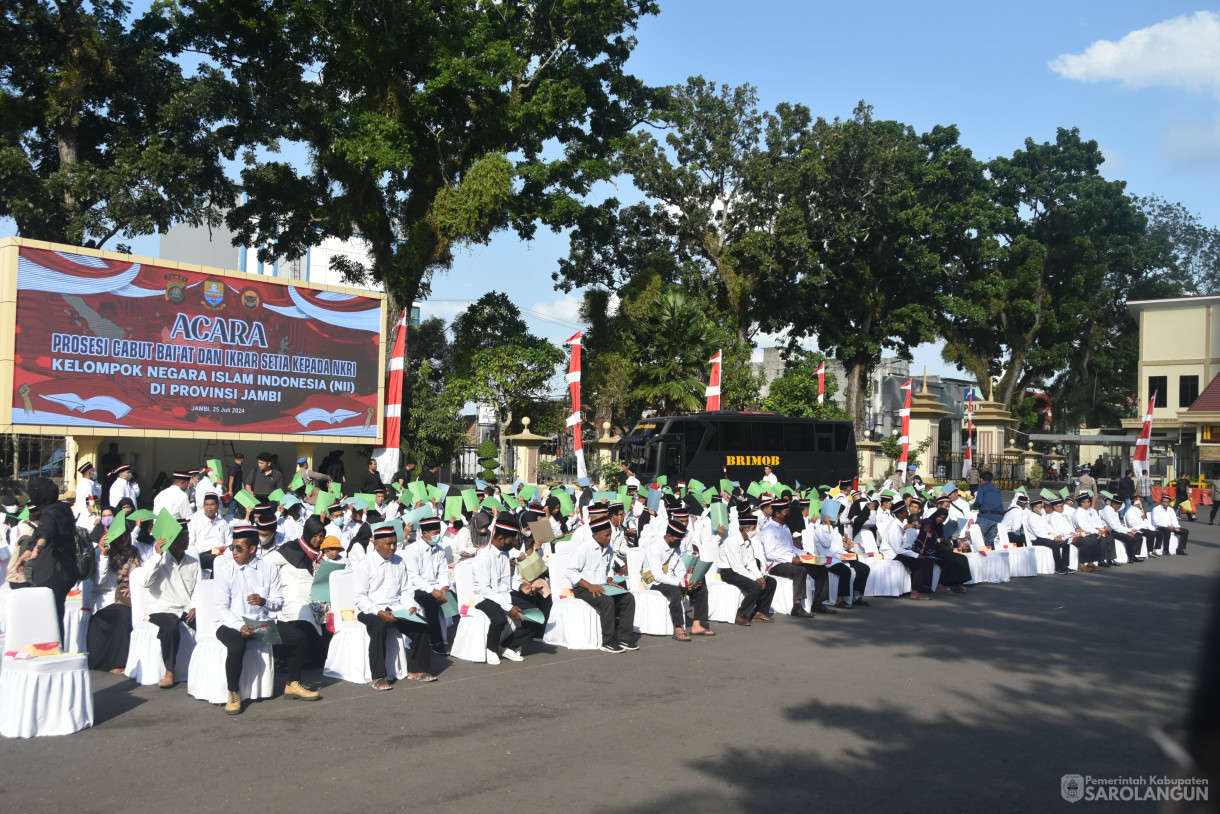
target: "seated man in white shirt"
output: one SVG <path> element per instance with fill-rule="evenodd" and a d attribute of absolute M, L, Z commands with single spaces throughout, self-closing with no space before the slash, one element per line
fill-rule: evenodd
<path fill-rule="evenodd" d="M 1078 507 L 1075 512 L 1074 519 L 1077 530 L 1083 534 L 1085 538 L 1095 539 L 1098 544 L 1100 567 L 1116 567 L 1122 565 L 1116 561 L 1116 543 L 1097 511 L 1093 507 L 1093 497 L 1091 492 L 1083 491 L 1077 495 Z"/>
<path fill-rule="evenodd" d="M 812 612 L 804 610 L 802 603 L 807 595 L 806 587 L 808 578 L 814 579 L 814 596 L 812 613 L 837 613 L 822 604 L 828 594 L 828 574 L 826 566 L 803 562 L 800 558 L 805 552 L 795 546 L 785 520 L 791 507 L 787 498 L 770 503 L 772 512 L 770 522 L 765 522 L 759 533 L 767 563 L 768 573 L 793 580 L 793 604 L 791 615 L 804 618 L 811 618 Z"/>
<path fill-rule="evenodd" d="M 177 520 L 189 520 L 193 513 L 191 502 L 185 490 L 191 476 L 188 471 L 175 471 L 172 475 L 172 482 L 170 486 L 164 489 L 154 497 L 152 510 L 155 516 L 163 509 L 167 510 Z"/>
<path fill-rule="evenodd" d="M 615 586 L 612 580 L 614 552 L 610 545 L 611 531 L 609 520 L 603 518 L 589 525 L 592 539 L 573 546 L 568 562 L 567 575 L 575 597 L 589 604 L 597 611 L 601 624 L 601 651 L 611 653 L 638 650 L 639 633 L 634 631 L 635 601 L 630 591 L 623 591 L 612 596 L 606 595 L 605 586 Z"/>
<path fill-rule="evenodd" d="M 1117 541 L 1122 542 L 1126 550 L 1128 562 L 1136 563 L 1143 562 L 1144 558 L 1140 557 L 1141 541 L 1136 531 L 1128 527 L 1124 522 L 1119 511 L 1123 504 L 1123 500 L 1108 492 L 1102 491 L 1105 504 L 1100 513 L 1101 521 L 1109 528 L 1111 536 Z"/>
<path fill-rule="evenodd" d="M 439 655 L 449 655 L 441 629 L 441 608 L 451 591 L 448 564 L 445 552 L 441 545 L 441 519 L 434 516 L 419 520 L 419 533 L 416 540 L 405 547 L 403 558 L 406 564 L 409 582 L 415 602 L 423 609 L 427 622 L 432 651 Z"/>
<path fill-rule="evenodd" d="M 673 638 L 679 641 L 690 642 L 692 637 L 687 634 L 683 601 L 686 596 L 690 597 L 694 619 L 690 634 L 712 636 L 708 623 L 708 591 L 704 580 L 688 588 L 686 583 L 688 571 L 684 563 L 682 542 L 687 535 L 687 529 L 672 520 L 668 525 L 661 540 L 651 543 L 646 550 L 642 573 L 651 574 L 650 590 L 662 593 L 668 601 L 674 630 Z"/>
<path fill-rule="evenodd" d="M 744 596 L 733 623 L 749 627 L 753 621 L 768 622 L 775 621 L 769 612 L 777 584 L 775 579 L 763 573 L 754 555 L 753 541 L 757 533 L 757 519 L 753 514 L 742 512 L 727 534 L 719 549 L 717 566 L 722 580 L 740 590 Z"/>
<path fill-rule="evenodd" d="M 520 611 L 539 607 L 533 595 L 535 591 L 534 585 L 523 582 L 512 568 L 512 551 L 520 536 L 520 528 L 515 518 L 507 512 L 500 512 L 490 531 L 490 543 L 479 548 L 475 556 L 472 572 L 474 593 L 479 600 L 474 606 L 488 617 L 489 625 L 486 646 L 486 662 L 496 666 L 502 657 L 511 661 L 523 661 L 520 649 L 524 642 L 543 632 L 543 626 L 523 618 Z M 519 624 L 505 640 L 503 634 L 510 618 Z"/>
<path fill-rule="evenodd" d="M 1005 512 L 999 524 L 999 532 L 1006 535 L 997 542 L 1001 544 L 1005 542 L 1021 547 L 1025 547 L 1024 523 L 1028 510 L 1028 497 L 1023 494 L 1018 494 Z"/>
<path fill-rule="evenodd" d="M 157 626 L 166 675 L 158 685 L 162 688 L 172 688 L 175 684 L 174 669 L 180 645 L 180 622 L 193 629 L 195 625 L 193 594 L 201 576 L 201 569 L 197 558 L 187 553 L 188 533 L 184 523 L 173 540 L 157 540 L 152 559 L 145 561 L 144 587 L 149 590 L 150 599 L 148 621 Z"/>
<path fill-rule="evenodd" d="M 1178 555 L 1185 556 L 1188 539 L 1188 532 L 1182 528 L 1177 513 L 1171 505 L 1173 495 L 1170 489 L 1163 489 L 1160 504 L 1154 507 L 1151 513 L 1151 518 L 1155 531 L 1155 536 L 1150 547 L 1151 551 L 1159 548 L 1159 555 L 1166 556 L 1170 554 L 1170 540 L 1173 535 L 1178 536 Z"/>
<path fill-rule="evenodd" d="M 355 599 L 358 620 L 366 626 L 370 638 L 369 653 L 372 687 L 381 692 L 393 688 L 386 679 L 386 641 L 392 627 L 409 638 L 411 643 L 408 649 L 408 680 L 433 683 L 437 678 L 431 674 L 431 652 L 427 644 L 426 619 L 413 599 L 406 563 L 397 553 L 397 533 L 393 526 L 383 526 L 373 531 L 371 551 L 354 567 Z M 406 608 L 411 619 L 405 619 L 395 615 L 394 610 Z"/>
<path fill-rule="evenodd" d="M 252 526 L 244 526 L 235 531 L 229 550 L 231 556 L 217 557 L 214 562 L 214 577 L 216 608 L 220 625 L 215 636 L 228 650 L 225 664 L 228 698 L 225 708 L 226 714 L 237 715 L 243 711 L 240 693 L 240 682 L 245 649 L 253 634 L 244 619 L 276 625 L 287 656 L 287 684 L 284 690 L 285 698 L 312 701 L 321 698 L 319 693 L 301 684 L 301 673 L 310 643 L 296 627 L 276 621 L 273 616 L 283 606 L 283 595 L 278 568 L 257 557 L 258 533 Z"/>
<path fill-rule="evenodd" d="M 202 510 L 193 515 L 188 526 L 189 542 L 188 551 L 199 560 L 202 568 L 207 569 L 213 568 L 215 558 L 230 544 L 232 533 L 229 523 L 219 513 L 219 502 L 213 495 L 205 499 Z"/>
<path fill-rule="evenodd" d="M 259 550 L 260 556 L 266 555 L 282 546 L 285 541 L 282 533 L 278 531 L 278 522 L 273 514 L 264 514 L 258 516 L 253 523 L 259 534 Z"/>
<path fill-rule="evenodd" d="M 1070 559 L 1069 542 L 1051 526 L 1050 520 L 1045 513 L 1045 500 L 1040 497 L 1035 497 L 1029 501 L 1029 511 L 1026 517 L 1024 526 L 1026 537 L 1032 545 L 1045 547 L 1051 550 L 1056 575 L 1064 575 L 1075 572 L 1069 567 Z"/>

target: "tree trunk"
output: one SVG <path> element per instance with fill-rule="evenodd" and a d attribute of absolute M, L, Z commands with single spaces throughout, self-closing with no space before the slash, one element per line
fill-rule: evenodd
<path fill-rule="evenodd" d="M 864 373 L 867 368 L 867 362 L 843 359 L 845 371 L 844 391 L 847 411 L 851 414 L 857 438 L 863 437 L 864 430 L 866 425 L 864 387 Z"/>

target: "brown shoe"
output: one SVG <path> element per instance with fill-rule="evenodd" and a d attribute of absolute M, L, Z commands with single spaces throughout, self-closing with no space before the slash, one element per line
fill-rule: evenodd
<path fill-rule="evenodd" d="M 751 622 L 743 617 L 741 616 L 736 616 L 733 624 L 744 626 L 750 626 Z"/>
<path fill-rule="evenodd" d="M 173 672 L 167 670 L 165 675 L 158 685 L 161 689 L 168 689 L 175 686 L 175 677 Z"/>
<path fill-rule="evenodd" d="M 239 692 L 229 692 L 227 697 L 228 699 L 224 709 L 226 714 L 231 715 L 240 715 L 243 711 L 242 700 Z"/>
<path fill-rule="evenodd" d="M 294 681 L 287 684 L 284 690 L 284 698 L 288 700 L 296 700 L 315 701 L 321 698 L 320 694 L 316 691 L 310 690 L 298 681 Z"/>
<path fill-rule="evenodd" d="M 774 622 L 773 616 L 759 612 L 756 612 L 753 617 L 753 621 L 767 622 L 768 623 Z"/>

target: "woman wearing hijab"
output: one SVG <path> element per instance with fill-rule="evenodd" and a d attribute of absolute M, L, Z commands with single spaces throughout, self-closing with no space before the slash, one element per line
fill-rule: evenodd
<path fill-rule="evenodd" d="M 283 605 L 276 615 L 276 620 L 299 629 L 305 638 L 308 655 L 316 659 L 321 653 L 322 631 L 310 603 L 314 576 L 317 564 L 323 556 L 322 545 L 326 536 L 324 523 L 316 516 L 310 516 L 305 522 L 301 538 L 286 542 L 263 557 L 268 564 L 278 569 L 283 593 Z"/>
<path fill-rule="evenodd" d="M 53 593 L 62 640 L 64 607 L 68 593 L 79 579 L 75 555 L 75 519 L 70 505 L 59 501 L 59 489 L 49 478 L 32 478 L 27 486 L 29 515 L 35 525 L 31 534 L 33 545 L 19 556 L 17 564 L 28 586 L 50 588 Z"/>
<path fill-rule="evenodd" d="M 923 552 L 923 557 L 941 566 L 941 574 L 937 592 L 951 591 L 956 594 L 965 594 L 969 592 L 962 585 L 971 579 L 968 559 L 962 554 L 943 548 L 942 543 L 945 522 L 949 514 L 948 509 L 939 506 L 930 516 L 920 522 L 920 530 L 915 542 L 915 548 Z M 925 581 L 923 590 L 930 591 L 931 575 L 931 568 L 925 567 Z"/>
<path fill-rule="evenodd" d="M 99 547 L 97 567 L 94 576 L 95 609 L 88 628 L 87 643 L 90 670 L 106 670 L 118 674 L 123 674 L 127 661 L 132 625 L 131 595 L 129 581 L 131 572 L 141 565 L 141 559 L 131 539 L 131 533 L 135 525 L 122 520 L 111 523 Z"/>

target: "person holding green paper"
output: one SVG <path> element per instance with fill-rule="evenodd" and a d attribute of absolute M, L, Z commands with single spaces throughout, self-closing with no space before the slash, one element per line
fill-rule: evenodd
<path fill-rule="evenodd" d="M 444 549 L 440 547 L 441 535 L 441 519 L 434 516 L 420 519 L 417 540 L 406 546 L 403 557 L 406 564 L 409 583 L 414 592 L 414 599 L 423 609 L 427 622 L 432 651 L 439 655 L 448 655 L 448 650 L 441 629 L 441 611 L 447 597 L 452 591 L 449 581 L 448 563 Z"/>
<path fill-rule="evenodd" d="M 472 572 L 474 594 L 479 600 L 474 606 L 488 617 L 489 625 L 486 647 L 486 662 L 495 666 L 503 658 L 513 661 L 523 660 L 520 648 L 525 642 L 542 632 L 542 626 L 524 617 L 522 611 L 537 610 L 537 605 L 532 596 L 534 587 L 524 582 L 512 570 L 511 553 L 520 535 L 520 528 L 515 519 L 503 512 L 491 530 L 491 543 L 479 550 L 475 557 Z M 503 634 L 510 618 L 519 625 L 503 640 Z"/>
<path fill-rule="evenodd" d="M 683 541 L 687 535 L 687 529 L 672 520 L 667 526 L 660 541 L 651 543 L 646 549 L 642 572 L 651 573 L 653 580 L 648 589 L 664 594 L 669 604 L 671 618 L 675 631 L 672 638 L 685 642 L 691 641 L 691 635 L 687 634 L 683 599 L 690 596 L 694 620 L 690 633 L 694 635 L 714 636 L 708 623 L 709 604 L 706 583 L 702 580 L 692 586 L 687 587 L 686 582 L 688 571 L 683 552 Z"/>
<path fill-rule="evenodd" d="M 408 651 L 408 680 L 433 683 L 437 679 L 431 672 L 431 650 L 426 646 L 425 619 L 418 604 L 413 601 L 406 564 L 397 553 L 397 533 L 393 526 L 382 526 L 374 531 L 372 539 L 373 551 L 353 568 L 357 618 L 368 630 L 370 641 L 369 652 L 372 687 L 379 691 L 387 691 L 393 688 L 386 679 L 386 640 L 392 628 L 411 639 Z M 409 618 L 399 615 L 404 610 Z"/>
<path fill-rule="evenodd" d="M 228 522 L 220 515 L 218 499 L 210 495 L 204 502 L 201 511 L 193 515 L 188 525 L 189 544 L 188 551 L 200 561 L 202 568 L 211 570 L 215 558 L 229 546 L 232 539 L 232 531 Z"/>
<path fill-rule="evenodd" d="M 330 505 L 326 513 L 329 521 L 325 528 L 327 536 L 336 536 L 344 543 L 345 547 L 350 547 L 355 529 L 348 526 L 347 510 L 342 504 L 335 502 Z"/>
<path fill-rule="evenodd" d="M 827 568 L 828 573 L 834 573 L 838 578 L 838 596 L 834 607 L 842 609 L 853 607 L 845 598 L 852 592 L 854 605 L 867 606 L 864 596 L 866 584 L 871 571 L 868 565 L 857 560 L 850 561 L 850 565 L 842 560 L 843 554 L 849 554 L 852 544 L 839 528 L 837 522 L 842 506 L 836 501 L 828 501 L 822 505 L 820 522 L 813 526 L 805 544 L 806 550 L 818 556 L 827 558 L 830 562 Z"/>
<path fill-rule="evenodd" d="M 793 604 L 791 615 L 808 619 L 812 613 L 803 609 L 803 603 L 806 593 L 807 580 L 812 577 L 814 584 L 813 613 L 836 613 L 821 604 L 828 594 L 828 579 L 826 566 L 803 562 L 801 556 L 806 553 L 795 546 L 785 521 L 790 507 L 789 500 L 783 499 L 771 502 L 773 520 L 763 525 L 759 532 L 768 572 L 772 575 L 786 577 L 793 581 Z"/>
<path fill-rule="evenodd" d="M 753 514 L 742 512 L 719 548 L 717 564 L 721 580 L 741 590 L 743 596 L 734 621 L 736 625 L 750 626 L 753 621 L 768 622 L 775 621 L 769 612 L 777 584 L 776 580 L 762 571 L 755 557 L 753 542 L 757 532 L 757 519 Z"/>
<path fill-rule="evenodd" d="M 591 538 L 572 547 L 567 568 L 567 575 L 575 597 L 591 605 L 598 614 L 601 623 L 602 641 L 600 648 L 603 652 L 618 653 L 637 650 L 640 633 L 634 632 L 635 601 L 630 591 L 623 591 L 610 595 L 606 595 L 606 586 L 616 587 L 612 581 L 614 552 L 610 545 L 611 529 L 609 519 L 602 518 L 590 524 Z"/>
<path fill-rule="evenodd" d="M 283 609 L 284 597 L 278 567 L 257 556 L 258 534 L 252 526 L 242 526 L 234 531 L 229 557 L 219 557 L 215 560 L 213 581 L 217 615 L 220 624 L 215 636 L 227 649 L 225 668 L 228 693 L 225 714 L 237 715 L 243 711 L 240 693 L 240 683 L 245 647 L 254 635 L 245 620 L 275 624 L 286 653 L 287 681 L 284 691 L 285 698 L 312 701 L 320 699 L 320 694 L 302 685 L 301 674 L 310 643 L 298 627 L 275 621 L 271 615 Z"/>
<path fill-rule="evenodd" d="M 322 557 L 321 546 L 324 538 L 323 525 L 317 517 L 309 517 L 302 538 L 285 542 L 279 546 L 266 544 L 266 528 L 263 524 L 269 523 L 273 542 L 275 538 L 275 522 L 273 517 L 260 517 L 255 525 L 260 534 L 260 556 L 278 570 L 283 593 L 283 605 L 276 614 L 277 626 L 288 625 L 296 628 L 304 635 L 306 658 L 321 656 L 323 631 L 311 608 L 311 595 L 316 567 Z"/>
<path fill-rule="evenodd" d="M 174 672 L 180 643 L 180 623 L 195 629 L 194 591 L 201 577 L 201 568 L 198 559 L 187 552 L 189 534 L 182 524 L 175 530 L 156 529 L 162 536 L 156 540 L 155 553 L 146 566 L 144 574 L 144 586 L 149 592 L 148 621 L 158 628 L 165 674 L 158 686 L 164 689 L 173 688 L 176 680 Z"/>
<path fill-rule="evenodd" d="M 400 514 L 401 505 L 397 501 L 389 502 L 386 500 L 387 492 L 385 486 L 379 486 L 372 491 L 374 498 L 374 504 L 371 508 L 380 514 L 384 520 L 392 520 L 397 518 Z"/>
<path fill-rule="evenodd" d="M 89 625 L 87 640 L 90 670 L 106 670 L 118 674 L 123 673 L 127 661 L 132 625 L 130 573 L 141 565 L 140 557 L 132 544 L 125 512 L 120 512 L 107 530 L 100 547 L 98 563 L 94 575 L 94 594 L 97 604 Z"/>

